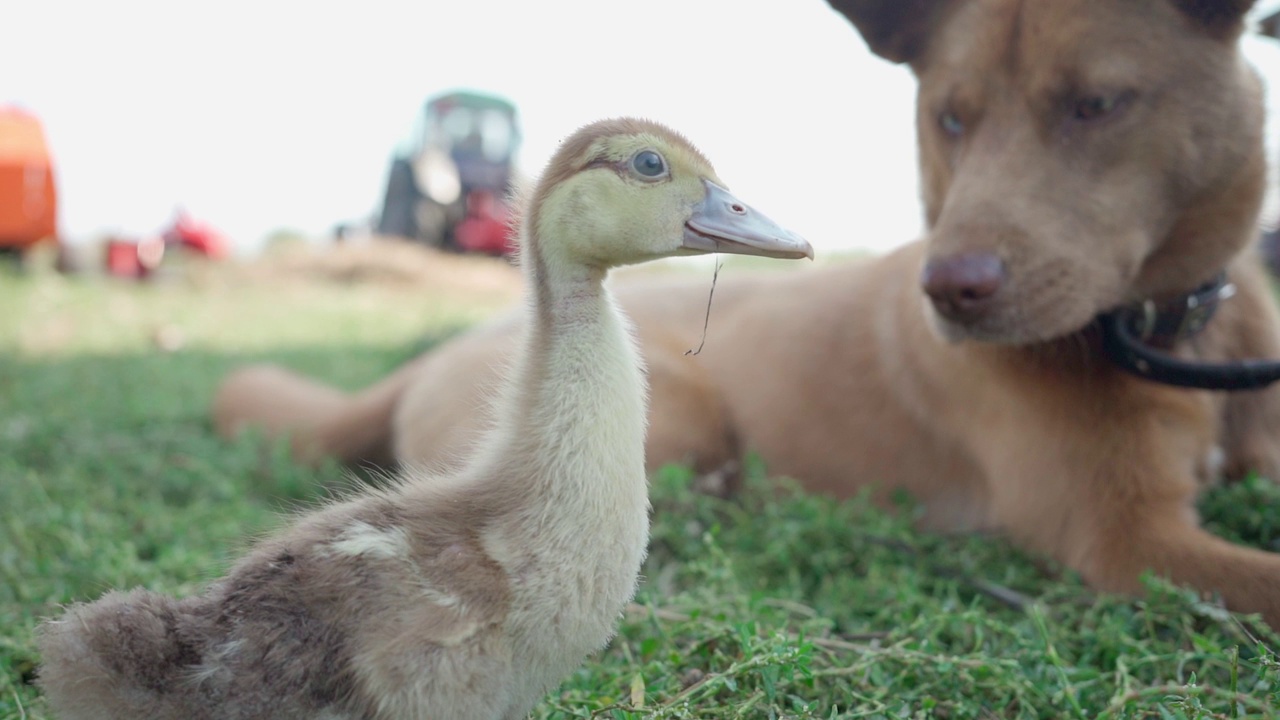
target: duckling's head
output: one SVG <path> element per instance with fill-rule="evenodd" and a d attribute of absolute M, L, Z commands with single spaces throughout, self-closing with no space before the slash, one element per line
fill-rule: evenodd
<path fill-rule="evenodd" d="M 814 257 L 810 244 L 728 193 L 705 156 L 679 133 L 653 121 L 624 118 L 600 121 L 584 127 L 563 142 L 533 191 L 526 242 L 536 243 L 542 256 L 604 269 L 663 257 L 719 252 L 780 258 Z"/>

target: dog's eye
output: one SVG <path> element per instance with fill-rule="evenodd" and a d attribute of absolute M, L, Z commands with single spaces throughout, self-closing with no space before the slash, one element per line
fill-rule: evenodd
<path fill-rule="evenodd" d="M 964 125 L 957 115 L 953 112 L 944 112 L 939 117 L 939 125 L 946 134 L 952 137 L 958 137 L 964 133 Z"/>
<path fill-rule="evenodd" d="M 1071 107 L 1071 116 L 1074 120 L 1082 122 L 1090 122 L 1100 120 L 1109 116 L 1113 115 L 1133 98 L 1133 93 L 1127 92 L 1118 94 L 1081 97 L 1075 100 Z"/>

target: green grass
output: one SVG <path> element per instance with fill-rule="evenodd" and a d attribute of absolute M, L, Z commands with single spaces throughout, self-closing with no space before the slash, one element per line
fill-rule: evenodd
<path fill-rule="evenodd" d="M 1280 718 L 1280 637 L 1250 618 L 1238 618 L 1154 579 L 1144 600 L 1095 596 L 1074 577 L 991 538 L 941 538 L 912 531 L 910 502 L 886 512 L 861 501 L 838 503 L 804 494 L 752 465 L 747 492 L 729 502 L 693 495 L 686 471 L 668 467 L 653 480 L 654 535 L 641 592 L 616 641 L 535 710 L 538 718 Z M 281 449 L 250 438 L 227 444 L 213 436 L 206 418 L 209 396 L 222 372 L 248 359 L 272 358 L 349 388 L 366 383 L 485 309 L 431 297 L 429 293 L 358 286 L 237 287 L 231 292 L 178 281 L 151 287 L 0 275 L 0 632 L 0 720 L 49 717 L 32 681 L 38 662 L 30 637 L 36 622 L 68 601 L 92 598 L 109 588 L 142 585 L 169 593 L 195 593 L 253 539 L 277 525 L 281 513 L 352 482 L 337 466 L 310 470 L 294 464 Z M 1202 506 L 1215 532 L 1269 549 L 1280 540 L 1280 491 L 1268 481 L 1257 479 L 1210 494 Z M 186 342 L 176 353 L 155 348 L 161 330 Z"/>

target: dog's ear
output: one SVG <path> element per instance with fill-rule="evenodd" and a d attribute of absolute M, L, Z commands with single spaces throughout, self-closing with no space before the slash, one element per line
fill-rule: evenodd
<path fill-rule="evenodd" d="M 1172 0 L 1173 4 L 1186 15 L 1216 34 L 1231 35 L 1239 33 L 1243 27 L 1243 19 L 1257 0 Z"/>
<path fill-rule="evenodd" d="M 871 50 L 876 54 L 895 63 L 911 62 L 922 52 L 942 6 L 948 4 L 946 0 L 828 0 L 829 4 L 854 24 Z"/>

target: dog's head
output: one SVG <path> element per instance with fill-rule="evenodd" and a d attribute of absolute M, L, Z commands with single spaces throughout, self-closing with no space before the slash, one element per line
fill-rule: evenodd
<path fill-rule="evenodd" d="M 917 122 L 922 170 L 922 191 L 929 227 L 927 256 L 920 282 L 936 327 L 945 338 L 1023 344 L 1056 338 L 1081 330 L 1099 313 L 1126 302 L 1187 292 L 1212 277 L 1251 240 L 1265 180 L 1260 88 L 1238 53 L 1237 41 L 1252 0 L 828 0 L 855 24 L 872 50 L 891 61 L 910 64 L 919 81 Z"/>

